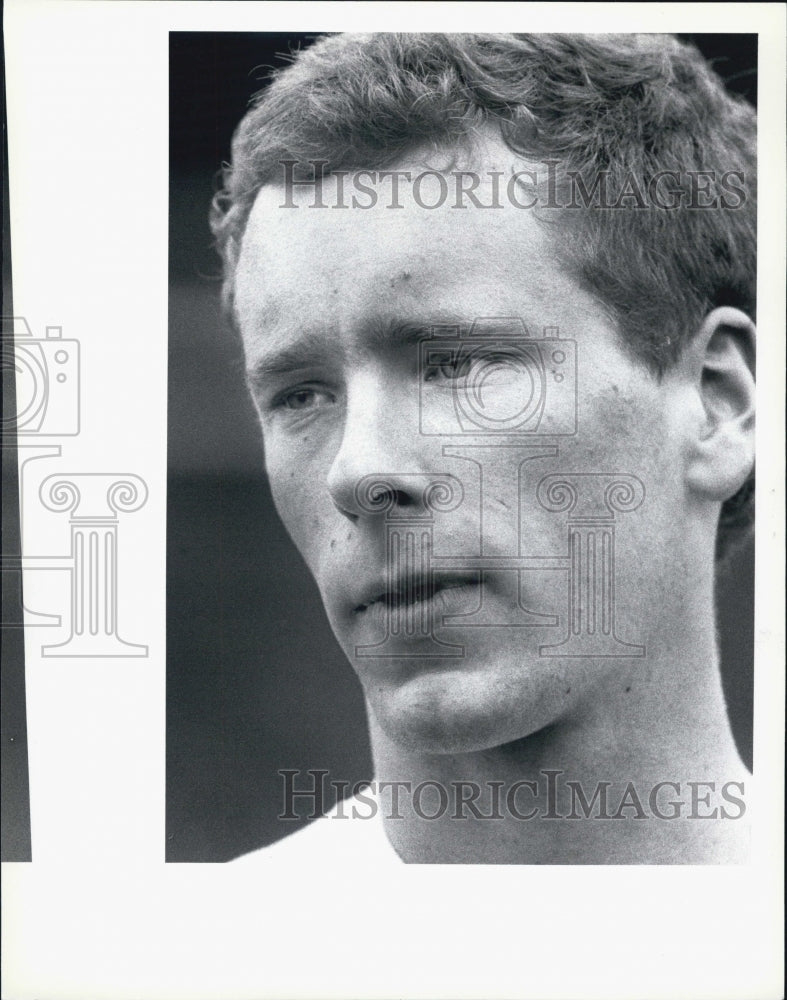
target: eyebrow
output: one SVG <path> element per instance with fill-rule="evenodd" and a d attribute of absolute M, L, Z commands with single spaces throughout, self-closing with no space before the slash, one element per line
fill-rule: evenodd
<path fill-rule="evenodd" d="M 314 334 L 304 334 L 294 344 L 279 348 L 260 357 L 246 368 L 246 380 L 251 385 L 260 385 L 268 379 L 300 369 L 304 368 L 313 363 L 324 351 L 324 342 Z"/>
<path fill-rule="evenodd" d="M 295 342 L 266 353 L 255 360 L 246 368 L 246 380 L 250 386 L 261 386 L 267 380 L 312 366 L 333 352 L 329 332 L 304 331 Z M 387 349 L 393 347 L 412 347 L 429 338 L 431 329 L 437 326 L 442 327 L 469 328 L 471 323 L 452 317 L 442 318 L 438 320 L 420 321 L 373 320 L 369 323 L 358 339 L 365 348 Z"/>

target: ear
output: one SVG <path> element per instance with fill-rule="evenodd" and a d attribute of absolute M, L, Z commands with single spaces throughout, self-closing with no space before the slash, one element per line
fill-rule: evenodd
<path fill-rule="evenodd" d="M 747 315 L 734 307 L 720 307 L 708 314 L 692 344 L 690 351 L 694 380 L 704 414 L 691 438 L 687 477 L 689 487 L 704 498 L 722 502 L 735 494 L 747 479 L 754 465 L 755 390 L 754 367 L 755 343 L 755 327 Z"/>

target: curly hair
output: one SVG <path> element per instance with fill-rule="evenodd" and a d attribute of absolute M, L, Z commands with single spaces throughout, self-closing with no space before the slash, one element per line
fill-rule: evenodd
<path fill-rule="evenodd" d="M 234 278 L 244 227 L 260 186 L 280 179 L 281 161 L 325 162 L 328 170 L 386 168 L 417 146 L 450 147 L 471 138 L 481 124 L 493 123 L 512 151 L 535 162 L 556 161 L 562 181 L 579 179 L 586 192 L 601 172 L 610 191 L 645 190 L 655 177 L 668 170 L 682 192 L 702 173 L 705 206 L 622 211 L 590 204 L 584 211 L 561 210 L 560 223 L 572 236 L 562 243 L 562 257 L 571 274 L 604 305 L 618 325 L 625 348 L 659 377 L 671 367 L 712 307 L 734 305 L 754 319 L 756 279 L 756 122 L 753 107 L 730 94 L 695 48 L 669 35 L 533 35 L 380 33 L 327 35 L 298 54 L 255 99 L 234 134 L 231 164 L 224 167 L 223 186 L 211 205 L 211 226 L 224 266 L 224 303 L 232 315 Z M 719 560 L 753 523 L 754 472 L 740 491 L 723 504 L 717 538 Z M 732 172 L 745 183 L 733 205 L 724 199 L 723 178 Z"/>

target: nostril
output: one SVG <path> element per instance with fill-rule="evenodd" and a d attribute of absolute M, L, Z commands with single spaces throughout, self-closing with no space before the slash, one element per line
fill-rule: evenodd
<path fill-rule="evenodd" d="M 395 488 L 384 481 L 379 481 L 368 493 L 368 499 L 375 511 L 388 511 L 395 507 L 406 507 L 413 506 L 415 502 L 414 498 L 406 491 Z M 357 496 L 359 488 L 362 494 L 365 480 L 360 480 L 356 490 Z"/>
<path fill-rule="evenodd" d="M 346 475 L 328 483 L 329 494 L 335 507 L 346 517 L 354 522 L 361 518 L 371 517 L 375 519 L 388 516 L 392 511 L 408 509 L 410 517 L 413 510 L 424 505 L 424 487 L 410 488 L 409 479 L 427 480 L 431 477 L 421 473 L 393 474 L 372 473 L 364 476 L 354 482 Z"/>
<path fill-rule="evenodd" d="M 392 496 L 394 504 L 399 507 L 406 507 L 414 505 L 414 500 L 412 496 L 406 492 L 401 490 L 392 490 Z"/>

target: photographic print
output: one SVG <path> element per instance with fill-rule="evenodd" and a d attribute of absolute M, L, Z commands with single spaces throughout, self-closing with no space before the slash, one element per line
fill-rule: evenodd
<path fill-rule="evenodd" d="M 15 998 L 479 997 L 780 996 L 783 693 L 784 11 L 772 5 L 724 5 L 710 18 L 691 5 L 382 5 L 11 3 L 5 6 L 7 150 L 3 301 L 3 996 Z"/>
<path fill-rule="evenodd" d="M 746 787 L 752 752 L 754 331 L 756 268 L 756 36 L 391 34 L 295 35 L 171 35 L 170 346 L 168 599 L 168 858 L 215 861 L 287 837 L 286 850 L 319 850 L 320 839 L 393 848 L 389 856 L 416 863 L 713 863 L 742 860 L 747 852 Z M 728 390 L 747 411 L 734 416 L 749 436 L 726 497 L 701 486 L 705 542 L 688 555 L 689 521 L 675 536 L 679 506 L 696 506 L 676 467 L 686 442 L 668 444 L 667 424 L 681 437 L 689 422 L 707 446 L 715 410 L 727 412 L 721 375 L 736 369 Z M 221 280 L 205 233 L 212 167 L 226 161 L 211 217 L 216 247 L 225 259 Z M 351 801 L 331 814 L 335 829 L 288 838 L 346 797 Z M 709 316 L 705 363 L 685 347 Z M 560 260 L 576 285 L 553 281 Z M 269 303 L 281 259 L 282 296 Z M 725 429 L 718 459 L 733 458 Z M 382 341 L 373 361 L 364 337 Z M 531 243 L 515 241 L 535 221 Z"/>

